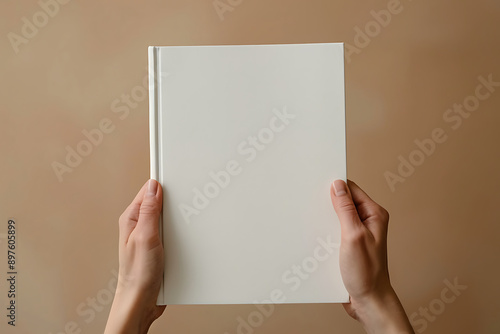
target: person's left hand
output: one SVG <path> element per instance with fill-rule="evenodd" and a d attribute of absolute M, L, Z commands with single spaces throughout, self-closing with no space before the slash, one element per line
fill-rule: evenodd
<path fill-rule="evenodd" d="M 159 236 L 159 219 L 162 207 L 162 188 L 158 182 L 150 179 L 141 189 L 135 198 L 119 218 L 119 275 L 117 289 L 106 328 L 105 333 L 147 333 L 151 323 L 162 314 L 166 306 L 157 306 L 156 303 L 160 288 L 164 265 L 164 255 L 162 242 Z"/>

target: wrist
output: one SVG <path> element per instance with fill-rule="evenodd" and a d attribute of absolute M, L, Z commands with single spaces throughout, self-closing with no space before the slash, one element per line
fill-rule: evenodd
<path fill-rule="evenodd" d="M 355 311 L 355 317 L 363 326 L 368 334 L 377 334 L 381 333 L 388 334 L 413 334 L 414 332 L 409 322 L 403 307 L 392 287 L 381 291 L 377 292 L 363 298 L 351 300 L 352 307 Z"/>
<path fill-rule="evenodd" d="M 141 293 L 130 290 L 123 290 L 117 289 L 115 295 L 106 327 L 105 334 L 128 334 L 147 333 L 150 326 L 154 320 L 154 311 L 151 307 L 151 305 L 147 305 L 144 301 Z"/>

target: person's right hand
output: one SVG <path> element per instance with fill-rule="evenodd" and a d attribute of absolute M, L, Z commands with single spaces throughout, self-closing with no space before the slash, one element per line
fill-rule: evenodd
<path fill-rule="evenodd" d="M 343 180 L 335 180 L 331 187 L 331 196 L 333 205 L 341 224 L 340 266 L 342 279 L 350 296 L 350 303 L 343 304 L 349 315 L 360 322 L 368 333 L 399 333 L 414 333 L 402 306 L 390 283 L 387 261 L 387 238 L 389 215 L 387 211 L 375 202 L 360 188 L 353 182 L 348 179 L 348 187 Z"/>
<path fill-rule="evenodd" d="M 150 179 L 143 186 L 132 202 L 119 218 L 119 278 L 113 302 L 104 334 L 147 333 L 150 326 L 164 311 L 166 306 L 157 306 L 156 302 L 158 297 L 163 276 L 164 262 L 164 250 L 159 233 L 159 219 L 162 208 L 162 187 L 156 180 Z"/>

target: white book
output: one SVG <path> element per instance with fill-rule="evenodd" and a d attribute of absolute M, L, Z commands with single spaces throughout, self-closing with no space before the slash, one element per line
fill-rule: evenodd
<path fill-rule="evenodd" d="M 342 43 L 218 46 L 171 46 L 149 47 L 151 177 L 159 181 L 164 191 L 163 211 L 160 226 L 165 253 L 164 279 L 157 304 L 213 304 L 320 303 L 348 302 L 348 295 L 341 278 L 339 266 L 340 225 L 330 200 L 330 185 L 335 178 L 346 180 L 345 104 L 344 83 L 344 49 Z"/>

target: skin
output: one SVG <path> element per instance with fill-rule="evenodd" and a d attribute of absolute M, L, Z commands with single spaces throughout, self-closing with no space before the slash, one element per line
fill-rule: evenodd
<path fill-rule="evenodd" d="M 150 326 L 164 311 L 166 306 L 157 306 L 156 302 L 160 287 L 164 263 L 163 247 L 159 235 L 158 222 L 162 206 L 162 189 L 158 182 L 150 179 L 141 189 L 132 202 L 119 218 L 119 274 L 117 288 L 104 334 L 133 333 L 147 333 Z"/>
<path fill-rule="evenodd" d="M 388 212 L 374 201 L 352 181 L 337 180 L 332 184 L 330 193 L 333 205 L 341 224 L 340 268 L 343 280 L 350 296 L 350 303 L 342 304 L 349 315 L 361 323 L 368 334 L 414 334 L 404 310 L 390 282 L 387 261 L 387 236 L 389 216 Z M 119 278 L 115 296 L 104 334 L 147 333 L 150 326 L 164 311 L 166 306 L 157 306 L 156 302 L 163 273 L 163 249 L 157 223 L 162 209 L 162 189 L 158 182 L 150 179 L 141 189 L 135 198 L 119 219 Z"/>
<path fill-rule="evenodd" d="M 387 211 L 375 202 L 358 186 L 348 179 L 348 187 L 343 180 L 335 180 L 331 188 L 331 195 L 332 203 L 340 221 L 341 229 L 340 266 L 342 278 L 350 297 L 350 302 L 343 305 L 348 314 L 362 324 L 366 332 L 370 334 L 380 333 L 393 334 L 415 334 L 402 306 L 395 292 L 390 283 L 387 258 L 387 239 L 389 215 Z"/>

